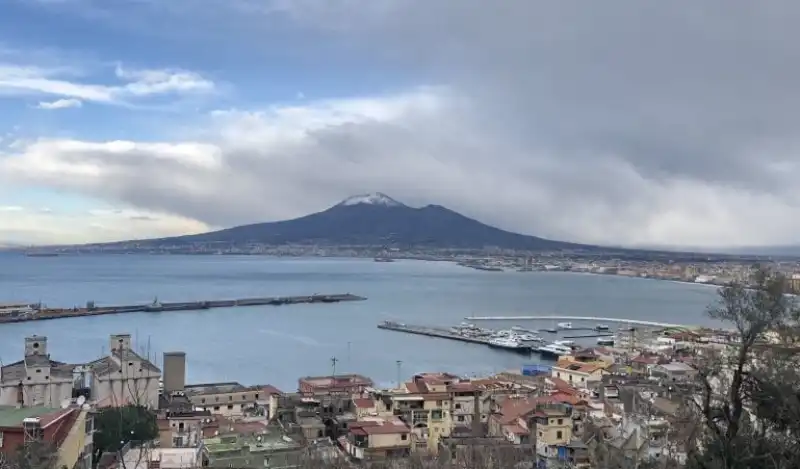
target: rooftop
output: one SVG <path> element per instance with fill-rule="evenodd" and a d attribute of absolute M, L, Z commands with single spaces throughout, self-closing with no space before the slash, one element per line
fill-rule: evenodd
<path fill-rule="evenodd" d="M 34 407 L 26 407 L 18 408 L 14 406 L 0 406 L 0 427 L 20 427 L 24 419 L 29 418 L 41 418 L 41 426 L 46 426 L 62 414 L 72 411 L 69 409 L 64 409 L 38 406 Z"/>
<path fill-rule="evenodd" d="M 251 391 L 264 393 L 265 396 L 270 395 L 279 395 L 284 394 L 273 385 L 259 385 L 245 386 L 238 382 L 220 382 L 218 383 L 203 383 L 186 385 L 184 390 L 188 394 L 192 396 L 216 394 L 223 394 L 241 392 L 249 392 Z"/>
<path fill-rule="evenodd" d="M 304 377 L 299 379 L 300 382 L 311 386 L 320 388 L 344 386 L 351 385 L 372 386 L 373 384 L 372 380 L 364 376 L 356 374 L 350 374 L 346 375 L 322 376 L 311 377 L 313 376 Z"/>
<path fill-rule="evenodd" d="M 28 366 L 43 367 L 50 366 L 50 376 L 55 379 L 72 379 L 73 370 L 76 366 L 49 359 L 49 356 L 35 355 L 22 360 L 3 366 L 0 370 L 0 382 L 5 383 L 15 383 L 24 381 L 27 377 L 26 362 Z"/>
<path fill-rule="evenodd" d="M 252 436 L 228 435 L 204 439 L 204 445 L 209 454 L 213 458 L 228 456 L 226 453 L 235 453 L 247 450 L 251 453 L 300 448 L 302 445 L 298 442 L 288 437 L 278 433 L 266 433 Z"/>

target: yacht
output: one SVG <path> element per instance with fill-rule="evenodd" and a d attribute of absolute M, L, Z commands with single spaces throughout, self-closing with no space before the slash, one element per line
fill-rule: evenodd
<path fill-rule="evenodd" d="M 608 331 L 610 327 L 604 324 L 598 324 L 595 328 L 596 331 Z"/>
<path fill-rule="evenodd" d="M 544 356 L 557 358 L 564 355 L 568 355 L 573 352 L 571 348 L 560 344 L 552 343 L 554 344 L 548 344 L 538 348 L 536 350 L 540 355 Z"/>
<path fill-rule="evenodd" d="M 571 322 L 561 322 L 563 323 L 558 323 L 558 328 L 563 329 L 572 329 L 572 327 L 573 327 Z"/>
<path fill-rule="evenodd" d="M 597 345 L 609 346 L 613 346 L 615 345 L 615 341 L 614 337 L 598 337 L 596 343 L 597 341 Z"/>
<path fill-rule="evenodd" d="M 488 345 L 491 347 L 520 352 L 521 353 L 530 352 L 531 348 L 515 338 L 501 337 L 497 337 L 489 340 Z"/>
<path fill-rule="evenodd" d="M 554 344 L 562 346 L 571 347 L 575 345 L 575 342 L 571 340 L 557 340 L 559 341 L 555 341 Z"/>

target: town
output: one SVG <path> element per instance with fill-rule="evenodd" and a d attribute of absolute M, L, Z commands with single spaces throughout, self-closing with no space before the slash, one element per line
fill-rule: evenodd
<path fill-rule="evenodd" d="M 86 469 L 180 469 L 200 467 L 272 468 L 307 467 L 308 461 L 354 465 L 375 461 L 438 458 L 465 465 L 477 454 L 491 454 L 511 465 L 523 462 L 540 467 L 592 468 L 599 457 L 621 460 L 685 460 L 689 441 L 698 423 L 686 410 L 699 358 L 726 345 L 691 331 L 669 331 L 660 336 L 619 347 L 575 348 L 550 365 L 534 364 L 484 377 L 460 377 L 439 369 L 400 377 L 391 387 L 378 388 L 369 377 L 348 373 L 330 375 L 298 378 L 296 390 L 280 390 L 270 384 L 212 383 L 187 383 L 186 355 L 182 352 L 164 352 L 161 370 L 147 357 L 134 351 L 129 334 L 110 335 L 107 355 L 85 364 L 69 364 L 55 360 L 58 350 L 49 350 L 46 336 L 30 336 L 20 346 L 23 358 L 0 369 L 0 454 L 10 457 L 33 441 L 51 446 L 59 467 Z M 130 415 L 130 409 L 140 409 L 153 432 L 143 432 L 137 416 L 127 423 L 118 416 Z"/>

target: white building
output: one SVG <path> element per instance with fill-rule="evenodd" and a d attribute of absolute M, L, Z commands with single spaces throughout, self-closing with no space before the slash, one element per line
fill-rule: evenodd
<path fill-rule="evenodd" d="M 90 385 L 92 399 L 100 406 L 121 406 L 130 404 L 147 406 L 154 409 L 158 407 L 159 383 L 161 376 L 161 370 L 148 360 L 135 353 L 131 348 L 131 338 L 129 334 L 115 334 L 110 337 L 109 346 L 110 354 L 87 365 L 92 377 Z"/>
<path fill-rule="evenodd" d="M 0 405 L 18 405 L 31 406 L 40 405 L 58 407 L 62 401 L 72 397 L 73 383 L 73 372 L 74 366 L 60 362 L 51 359 L 47 349 L 47 337 L 32 336 L 25 338 L 24 360 L 0 367 Z"/>

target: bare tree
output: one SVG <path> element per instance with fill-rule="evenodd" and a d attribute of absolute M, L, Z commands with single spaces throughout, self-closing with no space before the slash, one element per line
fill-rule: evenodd
<path fill-rule="evenodd" d="M 718 303 L 708 310 L 710 317 L 732 324 L 735 330 L 735 340 L 722 350 L 708 355 L 700 368 L 697 398 L 693 401 L 704 425 L 697 447 L 689 457 L 689 467 L 708 469 L 743 469 L 747 468 L 786 469 L 800 467 L 800 403 L 798 399 L 800 381 L 797 370 L 798 362 L 796 355 L 798 309 L 794 297 L 787 295 L 787 281 L 782 275 L 764 268 L 755 268 L 748 283 L 733 283 L 720 289 Z"/>

